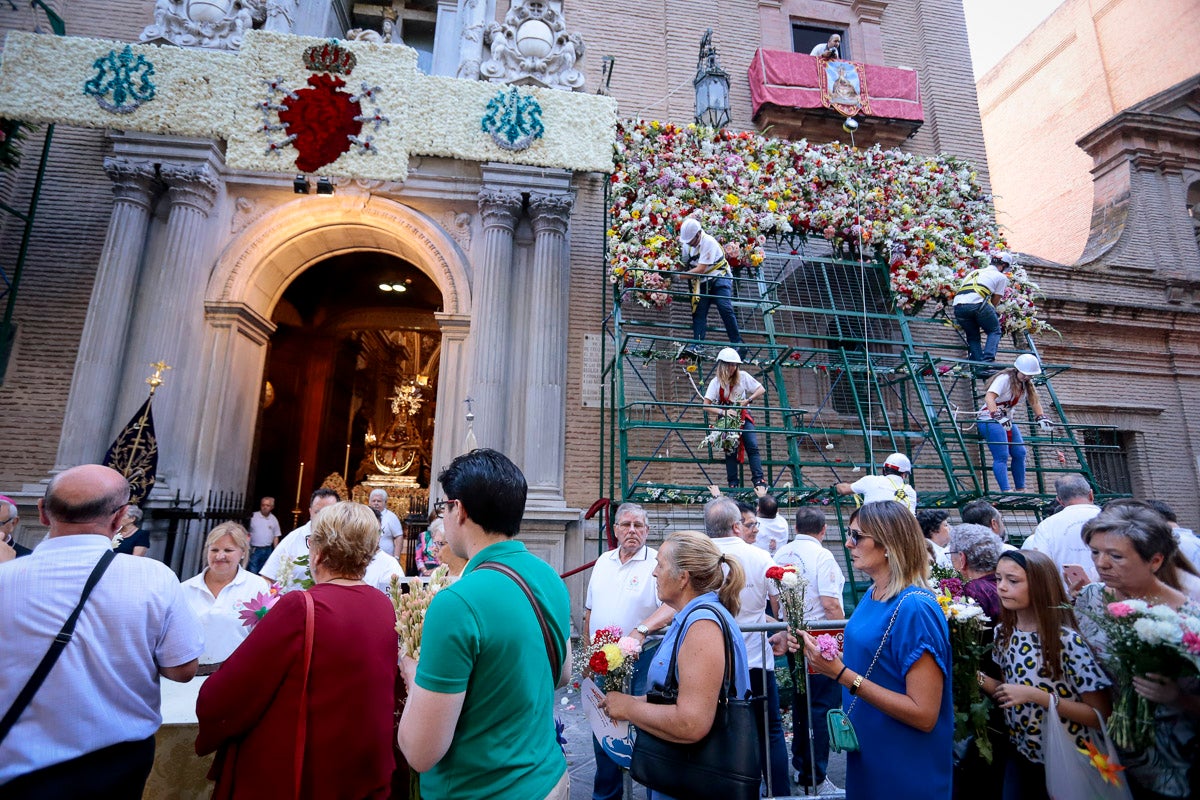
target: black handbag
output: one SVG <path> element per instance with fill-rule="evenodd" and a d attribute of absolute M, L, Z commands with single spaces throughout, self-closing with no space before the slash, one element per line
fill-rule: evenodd
<path fill-rule="evenodd" d="M 761 779 L 757 717 L 761 713 L 764 697 L 741 699 L 733 680 L 733 633 L 721 612 L 708 604 L 695 607 L 713 609 L 723 629 L 726 661 L 723 685 L 712 727 L 707 735 L 693 744 L 669 742 L 640 729 L 636 733 L 630 772 L 634 780 L 651 789 L 685 800 L 758 800 Z M 676 640 L 669 664 L 665 687 L 647 694 L 648 703 L 675 704 L 678 691 L 675 666 L 681 637 Z"/>

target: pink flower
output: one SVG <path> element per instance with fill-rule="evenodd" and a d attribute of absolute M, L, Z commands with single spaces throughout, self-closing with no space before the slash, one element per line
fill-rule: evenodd
<path fill-rule="evenodd" d="M 253 628 L 266 614 L 279 599 L 277 587 L 273 584 L 268 592 L 263 592 L 244 604 L 239 614 L 244 626 Z"/>
<path fill-rule="evenodd" d="M 1108 605 L 1107 609 L 1110 615 L 1117 618 L 1122 618 L 1128 616 L 1133 613 L 1133 608 L 1127 604 L 1122 602 L 1113 602 Z"/>
<path fill-rule="evenodd" d="M 1200 655 L 1200 634 L 1192 631 L 1184 631 L 1182 639 L 1182 643 L 1185 649 L 1190 653 L 1194 655 Z"/>
<path fill-rule="evenodd" d="M 623 655 L 628 658 L 640 654 L 642 647 L 641 643 L 637 640 L 631 637 L 622 637 L 616 642 Z"/>
<path fill-rule="evenodd" d="M 816 639 L 821 655 L 824 660 L 831 661 L 835 660 L 840 654 L 840 648 L 835 637 L 829 634 L 821 634 Z"/>

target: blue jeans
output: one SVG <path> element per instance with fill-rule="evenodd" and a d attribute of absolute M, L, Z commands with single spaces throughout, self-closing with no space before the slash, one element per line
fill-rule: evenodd
<path fill-rule="evenodd" d="M 762 718 L 755 718 L 759 724 L 760 762 L 764 779 L 768 779 L 767 753 L 770 752 L 769 797 L 790 795 L 791 790 L 786 741 L 782 725 L 777 686 L 774 671 L 761 668 L 749 669 L 751 687 L 755 696 L 765 696 L 767 716 L 767 731 L 762 731 Z"/>
<path fill-rule="evenodd" d="M 604 752 L 593 734 L 592 740 L 596 765 L 592 798 L 596 800 L 621 800 L 623 793 L 623 770 Z M 658 644 L 657 642 L 643 650 L 635 665 L 631 686 L 631 693 L 635 696 L 645 695 L 647 688 L 648 670 Z"/>
<path fill-rule="evenodd" d="M 990 302 L 984 302 L 967 305 L 957 305 L 953 307 L 956 320 L 963 332 L 967 343 L 970 359 L 974 361 L 994 362 L 1001 337 L 1001 332 L 997 312 Z M 981 350 L 979 341 L 981 331 L 986 334 L 986 342 Z"/>
<path fill-rule="evenodd" d="M 273 550 L 273 546 L 264 546 L 260 547 L 252 547 L 246 568 L 249 572 L 257 574 L 266 562 Z"/>
<path fill-rule="evenodd" d="M 706 339 L 708 326 L 707 319 L 711 306 L 715 302 L 730 343 L 737 344 L 742 342 L 734 313 L 732 301 L 732 278 L 715 278 L 708 281 L 701 282 L 697 305 L 692 318 L 693 338 L 698 341 Z"/>
<path fill-rule="evenodd" d="M 1001 491 L 1009 491 L 1008 471 L 1011 454 L 1011 470 L 1016 490 L 1025 489 L 1026 479 L 1026 450 L 1019 427 L 1014 423 L 1011 429 L 1011 440 L 1001 424 L 993 420 L 984 421 L 977 421 L 977 428 L 984 438 L 992 456 L 992 470 Z"/>
<path fill-rule="evenodd" d="M 746 453 L 746 459 L 750 467 L 753 485 L 764 482 L 764 477 L 754 424 L 747 419 L 742 426 L 741 439 L 744 444 Z M 731 452 L 724 455 L 727 477 L 727 486 L 732 487 L 740 486 L 738 471 L 738 449 L 736 448 Z"/>
<path fill-rule="evenodd" d="M 841 687 L 830 677 L 819 675 L 809 675 L 808 700 L 811 704 L 812 748 L 814 760 L 810 769 L 809 731 L 804 718 L 806 699 L 798 693 L 793 695 L 793 726 L 792 765 L 800 774 L 799 784 L 813 786 L 819 785 L 825 780 L 829 758 L 828 733 L 826 715 L 830 709 L 841 706 Z M 803 664 L 798 664 L 797 682 L 803 681 L 803 674 L 798 671 L 805 668 Z"/>

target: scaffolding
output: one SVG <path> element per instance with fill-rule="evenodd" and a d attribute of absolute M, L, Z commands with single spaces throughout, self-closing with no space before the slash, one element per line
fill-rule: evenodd
<path fill-rule="evenodd" d="M 983 496 L 1002 511 L 1026 512 L 1040 519 L 1052 507 L 1054 478 L 1061 473 L 1082 473 L 1095 485 L 1098 502 L 1123 494 L 1118 488 L 1096 485 L 1092 459 L 1120 449 L 1104 427 L 1074 424 L 1067 416 L 1052 383 L 1068 366 L 1046 363 L 1034 383 L 1054 429 L 1042 433 L 1026 403 L 1013 410 L 1013 426 L 1021 430 L 1027 450 L 1027 491 L 1000 492 L 992 475 L 990 453 L 974 425 L 990 379 L 965 357 L 965 342 L 942 305 L 904 309 L 893 295 L 886 263 L 835 250 L 825 241 L 793 236 L 768 242 L 763 263 L 735 272 L 733 303 L 744 344 L 738 345 L 744 367 L 767 388 L 761 403 L 751 408 L 769 490 L 781 506 L 826 505 L 841 524 L 855 500 L 837 495 L 831 485 L 878 472 L 889 453 L 904 452 L 914 464 L 912 480 L 921 508 L 956 508 Z M 608 293 L 604 317 L 601 461 L 601 496 L 646 504 L 700 504 L 710 499 L 709 485 L 726 485 L 721 447 L 701 443 L 716 421 L 716 412 L 703 406 L 702 393 L 715 373 L 717 352 L 730 343 L 714 339 L 692 341 L 689 286 L 677 278 L 667 292 L 672 301 L 664 308 L 646 308 L 631 289 L 615 284 Z M 1017 353 L 1038 351 L 1029 336 L 1013 335 L 997 357 L 998 364 L 1011 363 Z M 722 489 L 728 495 L 754 503 L 747 467 L 742 466 L 742 488 Z"/>

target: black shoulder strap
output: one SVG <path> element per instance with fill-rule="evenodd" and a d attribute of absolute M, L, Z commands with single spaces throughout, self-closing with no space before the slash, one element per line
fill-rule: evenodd
<path fill-rule="evenodd" d="M 66 646 L 71 640 L 77 621 L 90 594 L 116 555 L 115 551 L 109 549 L 99 560 L 84 586 L 80 599 L 34 672 L 15 700 L 13 704 L 0 722 L 0 743 L 4 740 L 20 716 L 32 700 Z"/>
<path fill-rule="evenodd" d="M 559 655 L 557 646 L 553 639 L 549 625 L 539 604 L 536 600 L 529 586 L 519 574 L 509 566 L 493 561 L 488 561 L 479 565 L 476 569 L 486 569 L 499 572 L 507 576 L 515 582 L 523 592 L 531 604 L 537 617 L 544 638 L 547 656 L 550 664 L 552 681 L 557 685 L 563 662 L 563 657 Z"/>
<path fill-rule="evenodd" d="M 699 609 L 707 609 L 713 612 L 722 630 L 725 648 L 725 666 L 722 697 L 737 696 L 736 683 L 733 676 L 733 662 L 734 656 L 732 640 L 733 634 L 721 612 L 711 604 L 706 603 L 697 606 L 690 610 L 687 616 Z M 667 674 L 668 687 L 677 688 L 676 664 L 679 648 L 685 635 L 685 628 L 687 617 L 680 624 L 680 634 L 675 641 Z"/>

